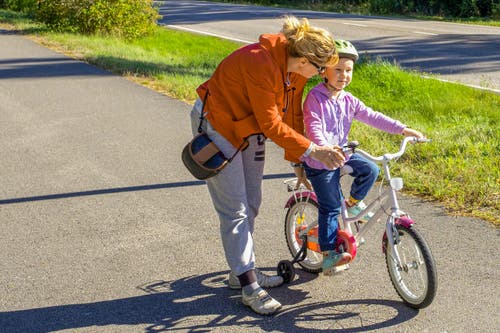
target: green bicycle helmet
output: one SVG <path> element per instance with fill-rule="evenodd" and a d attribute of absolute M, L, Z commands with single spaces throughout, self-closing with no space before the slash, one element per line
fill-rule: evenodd
<path fill-rule="evenodd" d="M 335 40 L 335 43 L 339 58 L 347 58 L 351 59 L 355 62 L 360 58 L 356 49 L 349 41 L 343 40 Z"/>

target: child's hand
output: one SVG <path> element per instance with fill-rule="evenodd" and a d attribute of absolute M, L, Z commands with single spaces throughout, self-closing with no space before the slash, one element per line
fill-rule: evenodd
<path fill-rule="evenodd" d="M 420 132 L 407 127 L 407 128 L 404 129 L 402 133 L 405 137 L 412 136 L 419 138 L 425 138 L 425 136 Z"/>

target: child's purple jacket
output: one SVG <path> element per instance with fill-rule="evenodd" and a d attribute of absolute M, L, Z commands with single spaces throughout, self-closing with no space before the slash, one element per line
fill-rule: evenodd
<path fill-rule="evenodd" d="M 337 145 L 341 146 L 348 142 L 348 136 L 353 120 L 355 119 L 383 131 L 394 134 L 400 134 L 406 126 L 400 122 L 389 117 L 368 107 L 360 100 L 348 92 L 342 91 L 337 99 L 329 97 L 330 93 L 323 83 L 320 83 L 309 92 L 304 103 L 303 109 L 305 129 L 305 135 L 316 144 L 321 146 L 328 145 Z M 309 157 L 304 157 L 300 159 L 310 167 L 317 169 L 328 169 L 324 164 Z"/>

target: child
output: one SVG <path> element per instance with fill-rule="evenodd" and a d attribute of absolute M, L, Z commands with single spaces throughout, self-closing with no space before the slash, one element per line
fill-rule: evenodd
<path fill-rule="evenodd" d="M 308 93 L 304 105 L 304 119 L 306 136 L 318 145 L 343 146 L 348 140 L 348 134 L 353 120 L 355 119 L 386 132 L 394 134 L 400 134 L 422 138 L 423 134 L 418 131 L 410 129 L 400 122 L 373 110 L 367 107 L 358 99 L 343 89 L 348 86 L 352 79 L 354 64 L 358 59 L 358 54 L 354 46 L 349 41 L 337 40 L 336 47 L 340 58 L 338 64 L 327 69 L 324 75 L 324 82 L 317 85 Z M 331 170 L 318 161 L 306 157 L 302 159 L 307 177 L 310 181 L 318 198 L 319 208 L 318 218 L 319 228 L 319 244 L 324 257 L 322 267 L 324 275 L 331 275 L 334 267 L 348 262 L 352 259 L 350 253 L 337 253 L 335 249 L 338 227 L 338 216 L 341 210 L 340 172 L 339 168 Z M 354 178 L 350 193 L 350 197 L 346 202 L 349 209 L 349 215 L 357 215 L 365 205 L 362 201 L 376 181 L 379 171 L 378 165 L 354 153 L 350 158 L 346 158 L 345 164 L 353 169 L 351 174 Z"/>

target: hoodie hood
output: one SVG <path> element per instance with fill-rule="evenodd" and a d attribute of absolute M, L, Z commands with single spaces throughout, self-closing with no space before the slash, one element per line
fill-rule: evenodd
<path fill-rule="evenodd" d="M 284 77 L 285 77 L 287 70 L 288 55 L 287 51 L 287 47 L 288 43 L 284 35 L 280 33 L 281 34 L 264 34 L 259 37 L 259 42 L 260 46 L 268 52 L 273 60 L 279 67 Z"/>

